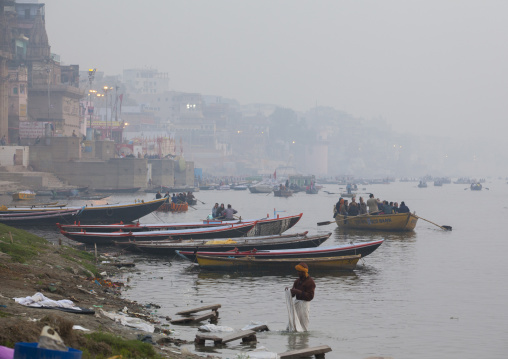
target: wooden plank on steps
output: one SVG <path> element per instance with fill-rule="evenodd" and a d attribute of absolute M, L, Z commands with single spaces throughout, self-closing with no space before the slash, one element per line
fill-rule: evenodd
<path fill-rule="evenodd" d="M 213 340 L 215 345 L 224 344 L 228 342 L 233 341 L 238 339 L 242 339 L 242 342 L 256 341 L 256 333 L 251 330 L 243 330 L 245 331 L 240 331 L 229 334 L 223 336 L 211 334 L 202 334 L 200 333 L 196 335 L 195 342 L 198 344 L 205 344 L 205 340 Z"/>
<path fill-rule="evenodd" d="M 201 311 L 210 310 L 217 311 L 218 308 L 221 308 L 221 304 L 212 304 L 214 305 L 210 305 L 197 308 L 184 311 L 177 312 L 176 315 L 188 315 L 196 313 Z"/>
<path fill-rule="evenodd" d="M 326 353 L 332 351 L 330 347 L 326 345 L 311 347 L 309 348 L 290 351 L 278 354 L 281 359 L 292 359 L 306 357 L 314 355 L 318 358 L 324 358 Z"/>
<path fill-rule="evenodd" d="M 199 322 L 212 318 L 216 317 L 216 313 L 215 312 L 212 312 L 197 316 L 189 316 L 181 318 L 174 319 L 169 322 L 172 324 L 178 324 L 195 322 Z"/>

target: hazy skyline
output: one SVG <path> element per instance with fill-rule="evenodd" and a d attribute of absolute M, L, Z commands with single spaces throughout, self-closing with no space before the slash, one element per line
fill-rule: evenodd
<path fill-rule="evenodd" d="M 152 68 L 169 73 L 171 90 L 218 95 L 236 99 L 241 103 L 270 103 L 303 111 L 316 105 L 333 107 L 367 119 L 382 117 L 395 131 L 466 138 L 477 136 L 503 139 L 508 127 L 507 115 L 508 75 L 508 23 L 505 18 L 508 8 L 508 2 L 460 0 L 454 1 L 300 1 L 166 1 L 154 0 L 143 3 L 117 0 L 77 2 L 65 0 L 46 0 L 46 25 L 52 52 L 59 54 L 64 64 L 80 64 L 80 70 L 94 67 L 108 75 L 116 75 L 129 68 Z"/>

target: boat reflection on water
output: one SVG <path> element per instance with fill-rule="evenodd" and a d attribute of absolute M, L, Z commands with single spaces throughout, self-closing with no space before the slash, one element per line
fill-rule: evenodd
<path fill-rule="evenodd" d="M 296 269 L 294 275 L 286 273 L 282 273 L 281 275 L 275 275 L 269 272 L 216 272 L 199 270 L 199 266 L 196 265 L 197 275 L 198 279 L 211 280 L 226 279 L 230 280 L 248 278 L 254 282 L 257 278 L 263 278 L 263 280 L 275 280 L 284 283 L 286 282 L 292 284 L 296 278 Z M 324 279 L 328 278 L 354 278 L 358 275 L 353 271 L 316 271 L 309 274 L 314 278 Z M 358 267 L 363 267 L 359 265 Z"/>
<path fill-rule="evenodd" d="M 360 242 L 373 241 L 383 239 L 387 240 L 400 241 L 402 240 L 407 241 L 414 241 L 417 235 L 415 231 L 398 232 L 378 231 L 365 230 L 355 229 L 350 229 L 337 227 L 334 231 L 334 233 L 331 238 L 332 238 L 337 242 L 343 243 L 344 242 Z"/>

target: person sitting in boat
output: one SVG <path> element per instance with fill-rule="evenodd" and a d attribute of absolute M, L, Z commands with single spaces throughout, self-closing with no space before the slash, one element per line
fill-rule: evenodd
<path fill-rule="evenodd" d="M 217 213 L 219 209 L 219 204 L 217 203 L 215 203 L 214 207 L 212 209 L 212 218 L 216 218 L 218 217 Z"/>
<path fill-rule="evenodd" d="M 398 210 L 398 213 L 409 213 L 410 211 L 408 207 L 406 205 L 404 201 L 402 201 Z"/>
<path fill-rule="evenodd" d="M 394 202 L 393 205 L 393 213 L 395 214 L 399 213 L 399 206 L 398 202 Z"/>
<path fill-rule="evenodd" d="M 158 199 L 162 198 L 162 196 L 160 192 L 161 191 L 157 191 L 155 198 Z"/>
<path fill-rule="evenodd" d="M 364 201 L 363 197 L 360 197 L 359 200 L 359 210 L 360 214 L 366 214 L 368 213 L 368 209 L 366 203 Z"/>
<path fill-rule="evenodd" d="M 357 203 L 353 201 L 349 206 L 348 211 L 348 215 L 351 216 L 357 216 L 359 213 L 359 209 Z"/>
<path fill-rule="evenodd" d="M 369 199 L 367 201 L 368 213 L 371 214 L 375 214 L 378 212 L 379 212 L 378 204 L 372 193 L 369 195 Z"/>
<path fill-rule="evenodd" d="M 193 192 L 188 191 L 190 192 L 187 192 L 186 196 L 186 200 L 187 202 L 191 201 L 195 198 L 192 193 Z"/>
<path fill-rule="evenodd" d="M 178 199 L 175 193 L 173 193 L 171 198 L 172 202 L 176 204 L 178 203 Z"/>
<path fill-rule="evenodd" d="M 346 216 L 348 213 L 348 200 L 344 200 L 344 201 L 340 208 L 339 213 L 344 216 Z"/>
<path fill-rule="evenodd" d="M 337 203 L 336 202 L 334 213 L 333 219 L 334 218 L 340 213 L 340 207 L 343 203 L 344 201 L 345 200 L 341 197 Z"/>
<path fill-rule="evenodd" d="M 217 210 L 217 214 L 216 218 L 222 219 L 224 218 L 224 214 L 225 208 L 223 202 Z"/>
<path fill-rule="evenodd" d="M 387 200 L 383 201 L 383 205 L 382 210 L 384 214 L 393 214 L 393 209 L 392 205 L 389 204 Z"/>
<path fill-rule="evenodd" d="M 225 220 L 234 220 L 234 214 L 235 214 L 238 212 L 232 208 L 231 204 L 228 204 L 227 207 L 227 209 L 225 209 L 222 215 L 223 216 Z"/>

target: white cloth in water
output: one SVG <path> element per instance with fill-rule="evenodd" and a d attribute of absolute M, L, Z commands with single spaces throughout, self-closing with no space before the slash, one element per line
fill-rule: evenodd
<path fill-rule="evenodd" d="M 310 310 L 310 302 L 296 299 L 293 301 L 292 295 L 290 290 L 286 290 L 286 303 L 288 311 L 289 320 L 287 328 L 288 331 L 292 331 L 301 332 L 308 331 Z"/>
<path fill-rule="evenodd" d="M 55 307 L 66 308 L 76 310 L 83 310 L 75 305 L 71 300 L 65 300 L 67 299 L 55 301 L 46 297 L 41 293 L 37 292 L 36 294 L 30 297 L 30 296 L 23 298 L 13 298 L 17 303 L 25 306 L 34 307 Z"/>
<path fill-rule="evenodd" d="M 212 324 L 208 324 L 198 327 L 198 330 L 208 332 L 233 332 L 234 330 L 233 328 L 225 326 L 219 326 Z"/>
<path fill-rule="evenodd" d="M 267 325 L 267 324 L 263 322 L 251 321 L 250 323 L 241 329 L 242 330 L 251 330 L 253 328 L 263 325 Z M 268 326 L 267 327 L 268 329 Z"/>
<path fill-rule="evenodd" d="M 139 329 L 148 332 L 153 333 L 155 329 L 154 326 L 138 318 L 128 316 L 124 314 L 119 314 L 112 312 L 107 312 L 101 309 L 101 314 L 123 325 Z"/>
<path fill-rule="evenodd" d="M 248 358 L 255 359 L 278 359 L 280 358 L 278 354 L 273 352 L 268 351 L 265 347 L 261 347 L 249 352 L 248 350 L 247 355 L 248 353 Z"/>

